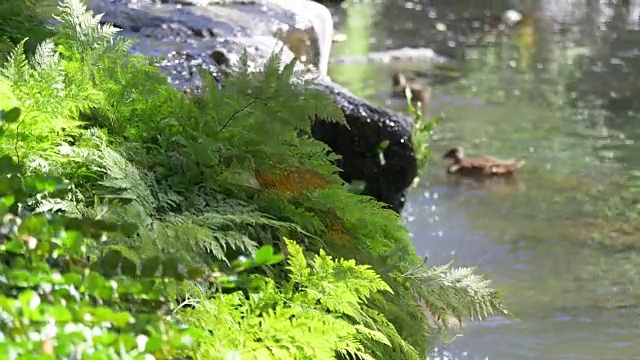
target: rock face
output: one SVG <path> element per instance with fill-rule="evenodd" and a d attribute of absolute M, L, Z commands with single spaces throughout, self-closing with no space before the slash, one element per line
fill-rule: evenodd
<path fill-rule="evenodd" d="M 417 175 L 417 164 L 411 138 L 413 127 L 412 120 L 400 114 L 376 107 L 369 103 L 350 94 L 347 90 L 327 81 L 317 81 L 316 86 L 331 93 L 344 113 L 348 126 L 326 122 L 317 118 L 312 127 L 313 137 L 327 144 L 333 151 L 342 156 L 338 165 L 343 170 L 342 177 L 347 183 L 357 179 L 366 183 L 364 194 L 372 196 L 385 203 L 396 212 L 401 212 L 405 202 L 405 192 Z M 383 151 L 384 163 L 381 162 L 379 151 Z M 388 145 L 383 149 L 379 146 L 388 140 Z"/>
<path fill-rule="evenodd" d="M 243 49 L 248 49 L 250 66 L 259 67 L 272 51 L 285 45 L 273 36 L 274 30 L 280 26 L 294 24 L 296 20 L 293 14 L 279 7 L 252 3 L 234 3 L 227 5 L 212 5 L 200 6 L 198 2 L 191 2 L 180 0 L 163 0 L 160 4 L 149 0 L 94 0 L 89 7 L 97 13 L 103 13 L 102 21 L 111 23 L 120 28 L 122 36 L 134 37 L 140 40 L 133 46 L 133 51 L 147 55 L 167 57 L 159 66 L 169 75 L 169 81 L 178 88 L 197 88 L 201 86 L 197 73 L 197 68 L 203 68 L 213 73 L 217 80 L 221 81 L 219 67 L 235 61 Z M 295 55 L 285 47 L 283 55 L 283 63 L 289 62 Z"/>
<path fill-rule="evenodd" d="M 400 212 L 404 203 L 404 192 L 417 174 L 416 162 L 411 141 L 412 123 L 408 118 L 374 106 L 333 83 L 326 77 L 333 27 L 330 13 L 325 7 L 310 0 L 231 1 L 223 4 L 207 0 L 94 0 L 89 7 L 97 13 L 105 13 L 101 21 L 112 23 L 123 30 L 120 35 L 140 39 L 132 50 L 141 54 L 165 57 L 158 66 L 167 73 L 170 83 L 178 88 L 198 90 L 201 85 L 197 72 L 200 67 L 212 73 L 220 85 L 223 81 L 220 68 L 236 60 L 243 49 L 248 50 L 250 65 L 259 67 L 273 51 L 286 44 L 283 55 L 283 63 L 289 62 L 294 56 L 307 58 L 307 64 L 313 67 L 319 76 L 316 86 L 332 94 L 345 115 L 349 127 L 330 123 L 317 119 L 313 126 L 313 136 L 328 145 L 337 153 L 343 156 L 339 165 L 343 171 L 342 176 L 346 181 L 361 180 L 366 183 L 365 192 Z M 384 164 L 380 163 L 379 145 L 387 141 L 388 145 L 384 150 Z"/>

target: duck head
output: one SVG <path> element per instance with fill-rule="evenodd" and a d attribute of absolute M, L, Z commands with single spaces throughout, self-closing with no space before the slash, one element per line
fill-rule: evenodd
<path fill-rule="evenodd" d="M 464 151 L 462 147 L 454 147 L 448 151 L 443 155 L 443 159 L 451 159 L 455 161 L 457 161 L 461 160 L 464 156 Z"/>

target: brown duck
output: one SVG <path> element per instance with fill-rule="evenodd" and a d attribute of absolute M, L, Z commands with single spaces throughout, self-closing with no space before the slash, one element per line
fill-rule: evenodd
<path fill-rule="evenodd" d="M 429 105 L 431 97 L 431 89 L 429 86 L 425 86 L 414 84 L 409 84 L 404 74 L 397 72 L 392 75 L 393 93 L 393 97 L 405 98 L 405 90 L 408 86 L 411 91 L 412 95 L 412 101 L 421 101 L 423 109 L 427 109 Z"/>
<path fill-rule="evenodd" d="M 472 176 L 490 176 L 509 175 L 513 173 L 524 165 L 526 161 L 504 160 L 489 156 L 484 156 L 472 158 L 465 158 L 463 147 L 456 147 L 449 150 L 443 157 L 445 159 L 452 159 L 453 163 L 447 168 L 447 172 L 451 174 L 456 174 Z"/>

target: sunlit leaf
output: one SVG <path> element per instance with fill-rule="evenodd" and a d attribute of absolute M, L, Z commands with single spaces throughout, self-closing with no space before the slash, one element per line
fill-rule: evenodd
<path fill-rule="evenodd" d="M 38 233 L 42 229 L 46 228 L 49 225 L 47 220 L 44 216 L 38 215 L 30 216 L 22 219 L 22 222 L 19 229 L 19 233 Z"/>
<path fill-rule="evenodd" d="M 0 212 L 4 212 L 9 210 L 8 209 L 15 203 L 15 196 L 13 195 L 8 195 L 0 197 Z"/>
<path fill-rule="evenodd" d="M 38 175 L 32 175 L 24 180 L 25 187 L 29 188 L 37 192 L 51 192 L 65 188 L 66 186 L 61 179 L 50 177 Z"/>
<path fill-rule="evenodd" d="M 149 337 L 146 343 L 144 350 L 151 353 L 155 352 L 161 349 L 164 341 L 161 337 L 156 336 L 153 336 Z"/>
<path fill-rule="evenodd" d="M 24 254 L 26 247 L 24 243 L 18 239 L 16 238 L 12 238 L 12 239 L 5 243 L 4 246 L 5 251 L 17 254 Z"/>
<path fill-rule="evenodd" d="M 83 280 L 82 276 L 80 274 L 73 272 L 68 272 L 61 276 L 66 284 L 72 285 L 77 287 L 81 285 Z"/>
<path fill-rule="evenodd" d="M 267 245 L 259 248 L 256 252 L 254 256 L 254 261 L 256 265 L 261 265 L 269 263 L 272 259 L 275 256 L 273 247 L 271 245 Z"/>

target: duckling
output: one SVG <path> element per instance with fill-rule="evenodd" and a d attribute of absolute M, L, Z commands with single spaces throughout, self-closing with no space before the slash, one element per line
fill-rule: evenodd
<path fill-rule="evenodd" d="M 504 160 L 489 156 L 484 156 L 473 158 L 465 158 L 463 148 L 458 146 L 451 149 L 443 155 L 443 159 L 452 159 L 453 163 L 446 169 L 449 174 L 457 173 L 461 175 L 474 176 L 487 176 L 510 175 L 525 164 L 524 160 L 519 161 L 513 160 Z"/>
<path fill-rule="evenodd" d="M 431 87 L 427 86 L 423 86 L 415 84 L 409 84 L 404 74 L 397 72 L 392 75 L 392 83 L 394 88 L 393 92 L 393 96 L 401 98 L 405 98 L 405 90 L 408 86 L 411 91 L 412 95 L 412 101 L 421 101 L 423 109 L 427 109 L 429 105 L 431 97 Z"/>

